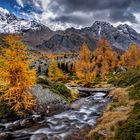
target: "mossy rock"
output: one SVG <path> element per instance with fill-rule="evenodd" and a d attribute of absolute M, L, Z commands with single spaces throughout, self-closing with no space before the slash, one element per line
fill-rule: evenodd
<path fill-rule="evenodd" d="M 60 83 L 55 83 L 53 86 L 53 91 L 59 93 L 65 97 L 68 98 L 72 97 L 71 96 L 71 92 L 64 84 Z"/>
<path fill-rule="evenodd" d="M 37 83 L 39 84 L 44 88 L 48 88 L 53 92 L 59 95 L 64 97 L 67 101 L 70 101 L 72 97 L 71 94 L 71 92 L 63 83 L 59 82 L 52 82 L 46 78 L 47 79 L 39 78 L 38 77 Z"/>

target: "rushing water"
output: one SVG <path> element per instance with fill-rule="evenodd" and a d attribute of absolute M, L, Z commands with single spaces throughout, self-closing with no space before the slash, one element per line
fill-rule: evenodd
<path fill-rule="evenodd" d="M 45 140 L 45 137 L 50 140 L 69 140 L 73 134 L 75 130 L 78 133 L 82 128 L 83 130 L 86 128 L 94 128 L 97 120 L 100 116 L 109 100 L 109 99 L 106 95 L 106 93 L 100 92 L 96 92 L 98 93 L 93 93 L 89 96 L 84 98 L 82 98 L 76 101 L 72 106 L 76 108 L 72 109 L 71 109 L 59 114 L 49 117 L 47 117 L 43 120 L 39 121 L 37 126 L 32 127 L 12 132 L 14 133 L 14 137 L 9 140 Z M 74 138 L 71 138 L 71 140 L 74 140 Z"/>

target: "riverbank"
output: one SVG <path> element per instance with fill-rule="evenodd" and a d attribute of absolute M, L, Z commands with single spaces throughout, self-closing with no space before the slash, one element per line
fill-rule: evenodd
<path fill-rule="evenodd" d="M 52 138 L 60 140 L 62 139 L 67 140 L 112 140 L 115 136 L 116 140 L 132 140 L 132 136 L 136 136 L 126 131 L 132 129 L 131 133 L 135 133 L 134 128 L 139 133 L 139 123 L 138 125 L 139 117 L 139 105 L 135 104 L 139 101 L 139 72 L 134 75 L 134 71 L 130 72 L 122 73 L 123 77 L 119 75 L 119 80 L 117 76 L 112 78 L 116 79 L 111 84 L 107 84 L 107 82 L 103 82 L 91 88 L 79 87 L 81 86 L 75 85 L 66 84 L 66 87 L 74 92 L 78 93 L 79 97 L 71 104 L 67 104 L 63 97 L 60 98 L 55 92 L 52 97 L 52 92 L 49 88 L 44 85 L 44 88 L 40 87 L 38 91 L 35 87 L 35 91 L 38 93 L 42 92 L 39 95 L 41 102 L 45 103 L 45 110 L 47 105 L 51 102 L 51 98 L 55 103 L 55 113 L 48 116 L 33 115 L 25 119 L 19 121 L 15 121 L 11 123 L 4 123 L 0 124 L 0 137 L 3 140 L 10 138 L 10 140 L 28 140 L 32 138 L 31 140 L 35 140 L 38 138 L 39 140 L 43 137 L 44 140 L 50 139 Z M 62 103 L 69 106 L 63 110 L 60 105 L 60 108 L 58 103 Z M 44 96 L 44 94 L 49 95 L 50 99 L 46 98 L 49 96 Z M 130 138 L 124 136 L 128 133 Z"/>
<path fill-rule="evenodd" d="M 112 97 L 112 102 L 108 104 L 108 105 L 101 118 L 98 119 L 97 124 L 95 129 L 91 130 L 87 137 L 88 140 L 98 140 L 102 138 L 104 140 L 110 140 L 114 138 L 116 128 L 128 118 L 129 114 L 133 109 L 134 105 L 136 102 L 133 100 L 129 99 L 128 91 L 127 88 L 114 88 L 109 94 L 110 97 Z"/>
<path fill-rule="evenodd" d="M 119 73 L 115 75 L 108 80 L 108 83 L 111 83 L 115 88 L 111 91 L 109 95 L 112 96 L 112 101 L 107 107 L 102 116 L 98 121 L 96 126 L 95 129 L 91 130 L 87 137 L 88 140 L 130 140 L 134 139 L 135 140 L 139 140 L 140 138 L 140 123 L 139 119 L 140 115 L 140 80 L 139 82 L 140 77 L 140 73 L 139 69 L 131 69 L 122 73 Z"/>
<path fill-rule="evenodd" d="M 48 139 L 56 139 L 60 140 L 62 139 L 69 140 L 67 139 L 78 140 L 82 140 L 88 131 L 94 127 L 98 118 L 100 117 L 103 111 L 110 100 L 110 98 L 108 98 L 107 93 L 101 92 L 92 92 L 85 97 L 79 97 L 79 99 L 72 103 L 69 109 L 61 113 L 56 114 L 49 117 L 45 116 L 44 117 L 35 115 L 22 120 L 17 121 L 10 123 L 4 123 L 0 125 L 2 129 L 0 134 L 1 138 L 5 140 L 9 138 L 11 140 L 29 140 L 27 139 L 36 140 L 37 138 L 40 140 L 43 136 L 43 139 L 47 140 Z M 21 126 L 22 123 L 22 128 Z"/>

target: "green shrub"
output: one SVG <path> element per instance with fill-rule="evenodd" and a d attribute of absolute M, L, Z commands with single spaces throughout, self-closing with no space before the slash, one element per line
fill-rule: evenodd
<path fill-rule="evenodd" d="M 129 94 L 130 98 L 135 99 L 135 100 L 140 99 L 140 82 L 136 83 L 133 87 L 130 88 Z"/>
<path fill-rule="evenodd" d="M 5 119 L 10 117 L 14 117 L 13 114 L 15 115 L 15 113 L 13 113 L 10 109 L 10 108 L 7 104 L 6 102 L 2 101 L 0 101 L 0 119 Z"/>
<path fill-rule="evenodd" d="M 117 74 L 113 77 L 109 78 L 108 83 L 111 83 L 115 85 L 115 86 L 124 87 L 130 86 L 136 84 L 138 81 L 139 83 L 140 77 L 140 69 L 132 69 L 130 70 L 129 70 L 125 72 Z"/>
<path fill-rule="evenodd" d="M 53 91 L 54 91 L 61 94 L 62 95 L 67 98 L 70 98 L 71 96 L 71 92 L 70 91 L 64 84 L 60 83 L 54 83 L 53 86 Z"/>
<path fill-rule="evenodd" d="M 37 84 L 41 84 L 42 86 L 46 85 L 51 86 L 52 84 L 51 80 L 50 82 L 46 77 L 46 79 L 40 78 L 37 79 Z"/>
<path fill-rule="evenodd" d="M 16 113 L 9 109 L 11 108 L 7 103 L 7 102 L 0 100 L 0 121 L 1 119 L 5 119 L 10 120 L 8 119 L 13 120 L 14 120 L 15 117 L 17 117 Z M 0 92 L 0 96 L 4 93 Z"/>
<path fill-rule="evenodd" d="M 113 110 L 115 108 L 122 106 L 126 106 L 128 104 L 125 102 L 115 102 L 111 103 L 111 104 L 109 108 L 109 110 Z"/>
<path fill-rule="evenodd" d="M 9 109 L 12 107 L 8 105 L 8 103 L 2 100 L 1 97 L 3 94 L 2 90 L 0 90 L 0 120 L 3 119 L 7 119 L 7 121 L 10 120 L 14 120 L 15 117 L 17 117 L 16 113 L 13 111 Z M 2 89 L 2 86 L 0 86 L 0 89 Z"/>
<path fill-rule="evenodd" d="M 122 87 L 130 87 L 129 90 L 129 94 L 130 98 L 138 100 L 138 103 L 136 103 L 133 110 L 130 114 L 128 119 L 124 122 L 122 123 L 118 126 L 116 132 L 115 130 L 115 135 L 114 140 L 140 140 L 140 100 L 139 102 L 140 96 L 140 69 L 130 69 L 125 72 L 118 74 L 115 75 L 115 77 L 111 77 L 108 82 L 114 84 L 115 86 Z M 118 104 L 113 104 L 112 107 L 114 107 L 118 106 Z"/>
<path fill-rule="evenodd" d="M 102 135 L 96 132 L 93 134 L 93 135 L 88 137 L 87 140 L 105 140 L 105 137 Z"/>
<path fill-rule="evenodd" d="M 96 79 L 94 81 L 94 85 L 99 84 L 102 80 L 102 78 L 100 77 L 96 77 Z"/>
<path fill-rule="evenodd" d="M 115 134 L 115 138 L 113 139 L 118 140 L 140 140 L 140 102 L 136 104 L 135 105 L 135 106 L 128 119 L 129 120 L 127 120 L 119 126 L 118 126 L 117 130 Z"/>

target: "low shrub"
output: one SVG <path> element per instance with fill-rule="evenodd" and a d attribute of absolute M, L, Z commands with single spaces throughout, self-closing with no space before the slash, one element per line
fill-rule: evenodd
<path fill-rule="evenodd" d="M 131 69 L 125 72 L 119 73 L 109 78 L 108 83 L 110 83 L 116 86 L 123 87 L 125 87 L 133 85 L 137 83 L 138 81 L 139 83 L 140 77 L 140 69 Z"/>
<path fill-rule="evenodd" d="M 119 126 L 118 127 L 115 134 L 115 138 L 113 139 L 118 140 L 140 140 L 140 102 L 138 103 L 136 103 L 132 112 L 131 113 L 129 118 L 123 123 Z"/>
<path fill-rule="evenodd" d="M 135 100 L 140 99 L 140 82 L 136 83 L 133 87 L 130 88 L 129 94 L 130 98 L 135 99 Z"/>
<path fill-rule="evenodd" d="M 114 102 L 110 105 L 109 110 L 112 110 L 118 107 L 125 106 L 128 104 L 125 102 Z"/>
<path fill-rule="evenodd" d="M 2 101 L 0 101 L 0 119 L 5 119 L 11 117 L 11 116 L 14 117 L 13 114 L 15 115 L 15 113 L 12 113 L 14 112 L 10 110 L 10 108 L 6 102 Z"/>
<path fill-rule="evenodd" d="M 15 117 L 17 117 L 16 113 L 9 109 L 11 108 L 8 104 L 7 102 L 3 101 L 0 99 L 0 120 L 3 119 L 10 120 L 14 120 Z M 0 94 L 0 98 L 2 94 L 2 93 L 1 91 Z"/>
<path fill-rule="evenodd" d="M 121 87 L 129 87 L 129 96 L 132 100 L 133 99 L 137 100 L 137 102 L 134 106 L 134 108 L 132 112 L 129 115 L 128 119 L 119 125 L 118 124 L 117 128 L 115 132 L 115 135 L 114 140 L 140 140 L 140 100 L 139 102 L 140 96 L 140 69 L 130 69 L 125 72 L 118 74 L 115 75 L 115 77 L 111 77 L 108 82 L 111 83 L 116 86 Z M 118 106 L 118 104 L 117 104 L 115 104 L 111 107 Z"/>
<path fill-rule="evenodd" d="M 43 86 L 43 87 L 46 86 L 44 87 L 48 86 L 48 87 L 52 85 L 52 82 L 50 81 L 46 78 L 47 79 L 42 78 L 38 78 L 37 80 L 37 84 L 39 84 Z"/>
<path fill-rule="evenodd" d="M 67 98 L 71 98 L 71 92 L 64 84 L 60 83 L 54 83 L 52 89 L 53 87 L 53 91 L 59 93 L 65 97 Z"/>

